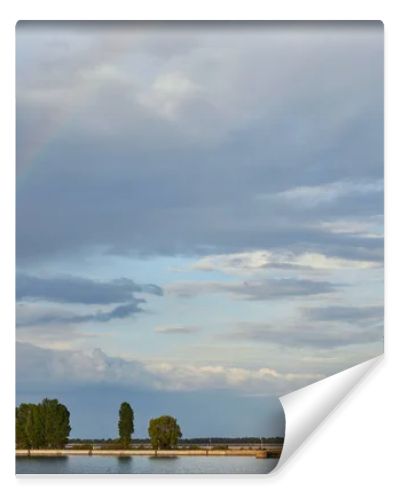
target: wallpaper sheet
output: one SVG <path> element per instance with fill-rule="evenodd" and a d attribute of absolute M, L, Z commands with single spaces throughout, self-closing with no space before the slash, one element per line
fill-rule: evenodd
<path fill-rule="evenodd" d="M 383 27 L 381 22 L 116 22 L 20 21 L 16 28 L 16 153 L 17 215 L 16 332 L 16 474 L 268 473 L 289 456 L 383 353 Z"/>

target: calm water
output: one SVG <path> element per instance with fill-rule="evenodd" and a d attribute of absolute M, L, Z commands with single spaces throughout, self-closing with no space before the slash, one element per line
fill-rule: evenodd
<path fill-rule="evenodd" d="M 16 457 L 16 474 L 130 474 L 134 473 L 145 474 L 151 473 L 160 474 L 180 474 L 189 473 L 194 474 L 198 473 L 213 474 L 264 474 L 271 471 L 277 463 L 278 459 L 257 459 L 253 457 L 196 457 L 154 458 L 142 456 L 129 457 L 97 456 L 70 456 L 66 457 Z"/>

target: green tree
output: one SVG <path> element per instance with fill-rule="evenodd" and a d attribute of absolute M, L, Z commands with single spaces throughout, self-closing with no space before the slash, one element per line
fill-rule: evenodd
<path fill-rule="evenodd" d="M 45 446 L 45 442 L 43 430 L 43 424 L 41 410 L 39 405 L 22 403 L 16 410 L 16 445 L 20 448 L 40 448 Z"/>
<path fill-rule="evenodd" d="M 28 434 L 28 423 L 30 419 L 31 407 L 33 405 L 22 403 L 16 409 L 16 446 L 23 449 L 31 447 L 30 438 Z"/>
<path fill-rule="evenodd" d="M 19 448 L 63 448 L 67 442 L 71 428 L 69 424 L 70 414 L 66 407 L 59 403 L 57 399 L 51 400 L 45 399 L 39 404 L 29 404 L 23 403 L 16 408 L 16 446 Z"/>
<path fill-rule="evenodd" d="M 39 410 L 41 414 L 42 430 L 43 428 L 45 445 L 50 448 L 63 448 L 68 441 L 68 437 L 71 429 L 70 424 L 70 414 L 67 408 L 56 399 L 52 400 L 45 398 L 39 406 Z"/>
<path fill-rule="evenodd" d="M 134 431 L 134 413 L 131 407 L 128 402 L 124 402 L 120 404 L 119 416 L 119 420 L 118 424 L 119 436 L 120 442 L 123 447 L 128 448 L 131 443 L 131 437 Z"/>
<path fill-rule="evenodd" d="M 41 405 L 29 404 L 29 412 L 27 417 L 26 426 L 26 433 L 28 440 L 29 444 L 29 448 L 39 449 L 46 446 L 46 442 L 44 433 L 43 420 L 43 416 L 42 412 Z"/>
<path fill-rule="evenodd" d="M 164 415 L 150 420 L 148 430 L 151 443 L 153 449 L 170 449 L 175 447 L 178 443 L 178 439 L 182 437 L 181 429 L 176 420 L 176 419 L 168 415 Z"/>

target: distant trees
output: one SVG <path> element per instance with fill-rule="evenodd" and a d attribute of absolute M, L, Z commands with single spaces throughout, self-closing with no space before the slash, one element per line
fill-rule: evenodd
<path fill-rule="evenodd" d="M 70 414 L 67 408 L 56 399 L 51 400 L 46 398 L 39 404 L 23 403 L 16 408 L 16 444 L 18 448 L 63 448 L 67 442 L 70 431 Z"/>
<path fill-rule="evenodd" d="M 120 443 L 124 448 L 128 448 L 131 443 L 131 437 L 134 431 L 134 413 L 131 407 L 128 402 L 124 402 L 120 405 L 118 426 Z"/>
<path fill-rule="evenodd" d="M 154 419 L 151 419 L 149 423 L 148 431 L 151 443 L 153 449 L 170 449 L 175 447 L 182 435 L 180 427 L 177 422 L 176 419 L 169 415 L 165 415 Z"/>

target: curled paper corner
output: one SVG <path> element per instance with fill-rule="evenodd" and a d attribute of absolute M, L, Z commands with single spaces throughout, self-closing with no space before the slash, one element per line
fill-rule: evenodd
<path fill-rule="evenodd" d="M 382 360 L 384 355 L 381 355 L 298 390 L 285 395 L 279 398 L 284 410 L 286 422 L 285 439 L 280 460 L 273 472 L 277 472 L 297 450 L 307 438 L 325 419 L 346 396 L 364 377 L 370 371 Z"/>

